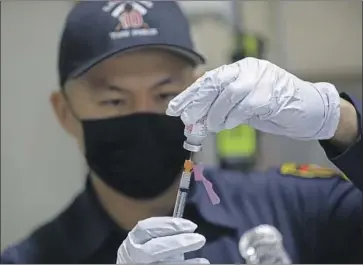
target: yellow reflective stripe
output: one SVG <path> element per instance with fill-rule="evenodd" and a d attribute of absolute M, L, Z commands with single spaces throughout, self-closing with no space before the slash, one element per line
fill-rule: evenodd
<path fill-rule="evenodd" d="M 324 168 L 314 164 L 303 164 L 289 163 L 285 163 L 281 165 L 280 169 L 280 173 L 283 175 L 291 175 L 306 178 L 327 178 L 336 177 L 338 176 L 346 181 L 350 181 L 348 177 L 345 174 L 335 170 L 336 169 L 328 168 Z"/>
<path fill-rule="evenodd" d="M 230 130 L 226 130 L 222 131 L 216 135 L 217 147 L 217 151 L 220 157 L 246 157 L 254 155 L 256 151 L 257 142 L 257 138 L 256 130 L 249 126 L 245 125 L 241 125 L 237 127 Z"/>

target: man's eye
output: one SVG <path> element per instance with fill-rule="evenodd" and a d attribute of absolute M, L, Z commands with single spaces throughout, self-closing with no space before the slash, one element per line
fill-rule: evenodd
<path fill-rule="evenodd" d="M 179 94 L 177 93 L 162 93 L 164 94 L 160 94 L 159 96 L 161 100 L 170 101 Z"/>
<path fill-rule="evenodd" d="M 111 99 L 113 100 L 109 100 L 101 101 L 101 105 L 106 105 L 119 106 L 124 104 L 125 102 L 125 100 L 119 99 Z"/>

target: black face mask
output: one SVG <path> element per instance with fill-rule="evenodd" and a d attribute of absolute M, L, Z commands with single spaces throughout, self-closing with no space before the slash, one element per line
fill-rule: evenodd
<path fill-rule="evenodd" d="M 166 191 L 176 180 L 182 168 L 184 160 L 187 158 L 188 152 L 183 149 L 184 133 L 184 126 L 180 118 L 157 114 L 134 114 L 127 116 L 94 120 L 82 120 L 85 140 L 86 158 L 89 166 L 103 181 L 116 190 L 123 194 L 136 199 L 147 199 L 155 197 Z"/>

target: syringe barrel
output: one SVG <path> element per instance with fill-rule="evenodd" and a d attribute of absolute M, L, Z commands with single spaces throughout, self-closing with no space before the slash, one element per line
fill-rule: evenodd
<path fill-rule="evenodd" d="M 173 213 L 173 217 L 183 218 L 184 210 L 186 205 L 187 197 L 188 193 L 187 192 L 183 192 L 179 191 L 177 195 L 176 202 Z"/>
<path fill-rule="evenodd" d="M 189 168 L 188 168 L 184 171 L 183 171 L 179 186 L 179 188 L 174 208 L 173 217 L 180 217 L 180 219 L 183 215 L 186 204 L 187 197 L 190 185 L 191 177 L 191 172 Z M 187 162 L 186 160 L 185 165 L 190 166 L 191 164 Z"/>
<path fill-rule="evenodd" d="M 199 152 L 201 149 L 202 144 L 203 140 L 207 137 L 207 135 L 206 116 L 204 116 L 195 123 L 194 124 L 186 125 L 185 127 L 184 134 L 187 138 L 183 145 L 184 149 L 185 149 L 192 152 Z"/>

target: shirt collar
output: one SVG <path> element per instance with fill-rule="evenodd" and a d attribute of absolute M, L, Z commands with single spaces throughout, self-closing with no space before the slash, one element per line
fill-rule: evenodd
<path fill-rule="evenodd" d="M 64 238 L 64 243 L 70 254 L 72 259 L 76 263 L 87 258 L 95 252 L 101 246 L 111 233 L 122 233 L 123 231 L 119 228 L 116 225 L 107 215 L 104 211 L 98 200 L 94 190 L 90 182 L 90 178 L 88 176 L 85 190 L 77 197 L 73 203 L 59 219 L 60 231 L 61 236 Z"/>

